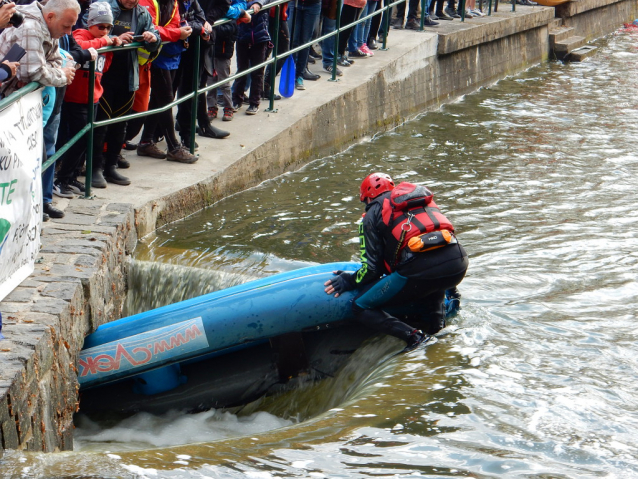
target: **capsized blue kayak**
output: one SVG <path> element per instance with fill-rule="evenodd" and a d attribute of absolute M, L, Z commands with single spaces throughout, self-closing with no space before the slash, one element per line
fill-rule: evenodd
<path fill-rule="evenodd" d="M 86 337 L 79 359 L 79 382 L 82 389 L 131 376 L 164 366 L 240 345 L 267 339 L 288 333 L 347 319 L 351 316 L 349 303 L 355 293 L 349 291 L 338 298 L 325 294 L 323 284 L 330 278 L 334 270 L 357 271 L 359 263 L 332 263 L 309 267 L 264 278 L 118 320 L 101 326 L 92 334 Z"/>

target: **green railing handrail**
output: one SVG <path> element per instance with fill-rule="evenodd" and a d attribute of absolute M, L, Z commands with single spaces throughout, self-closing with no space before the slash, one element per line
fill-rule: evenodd
<path fill-rule="evenodd" d="M 261 63 L 213 84 L 199 88 L 199 56 L 201 38 L 197 36 L 194 43 L 195 53 L 195 61 L 193 71 L 193 91 L 160 108 L 95 122 L 93 116 L 94 98 L 95 60 L 89 62 L 89 97 L 87 103 L 89 107 L 89 123 L 70 139 L 53 155 L 42 164 L 42 172 L 49 167 L 83 137 L 87 134 L 85 198 L 90 197 L 92 169 L 93 145 L 93 133 L 96 128 L 151 115 L 169 110 L 183 102 L 189 100 L 193 102 L 191 110 L 190 151 L 194 153 L 197 102 L 200 95 L 272 64 L 271 73 L 269 107 L 266 111 L 277 112 L 274 108 L 276 65 L 278 61 L 310 46 L 334 36 L 333 70 L 330 81 L 337 81 L 338 44 L 340 31 L 364 22 L 373 17 L 386 13 L 383 31 L 383 42 L 381 50 L 387 50 L 387 40 L 390 24 L 391 9 L 402 2 L 406 4 L 407 0 L 397 0 L 388 4 L 377 10 L 346 25 L 341 25 L 341 11 L 344 0 L 338 0 L 336 27 L 334 31 L 309 41 L 282 54 L 278 54 L 278 43 L 281 5 L 293 0 L 276 0 L 261 8 L 265 10 L 275 7 L 275 35 L 273 53 L 271 58 Z M 40 87 L 39 83 L 31 82 L 0 101 L 0 111 Z M 129 50 L 144 46 L 143 42 L 134 42 L 126 45 L 102 47 L 96 51 L 100 53 Z M 421 0 L 421 21 L 420 30 L 424 31 L 424 20 L 429 0 Z M 213 27 L 236 21 L 235 19 L 224 18 L 214 22 Z M 463 22 L 465 15 L 465 0 L 458 0 Z M 492 0 L 489 0 L 488 16 L 492 14 Z M 515 11 L 515 0 L 511 0 L 513 4 L 512 10 Z M 253 10 L 249 8 L 248 13 L 254 14 Z"/>

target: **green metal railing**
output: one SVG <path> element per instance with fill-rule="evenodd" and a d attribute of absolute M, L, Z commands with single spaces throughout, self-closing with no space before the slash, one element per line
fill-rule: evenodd
<path fill-rule="evenodd" d="M 407 3 L 408 0 L 397 0 L 389 3 L 372 13 L 360 18 L 345 26 L 341 26 L 341 11 L 344 0 L 338 0 L 336 26 L 334 31 L 280 54 L 278 53 L 281 6 L 294 0 L 277 0 L 265 6 L 262 10 L 275 8 L 275 36 L 272 57 L 261 63 L 208 86 L 199 88 L 200 39 L 198 35 L 192 44 L 195 49 L 194 56 L 192 92 L 179 98 L 160 108 L 95 122 L 92 114 L 88 115 L 89 123 L 70 139 L 52 156 L 43 163 L 42 172 L 48 168 L 78 141 L 87 135 L 85 198 L 91 197 L 91 184 L 93 156 L 93 138 L 95 129 L 101 127 L 166 111 L 188 100 L 192 101 L 190 136 L 189 140 L 190 152 L 194 153 L 197 113 L 198 96 L 271 64 L 269 105 L 266 111 L 277 112 L 274 106 L 275 98 L 276 66 L 278 61 L 314 44 L 334 36 L 333 57 L 333 69 L 330 81 L 337 81 L 338 51 L 339 35 L 344 30 L 366 21 L 374 16 L 386 14 L 383 29 L 383 40 L 381 50 L 388 50 L 387 41 L 390 25 L 391 9 L 401 3 Z M 0 111 L 30 92 L 35 91 L 40 85 L 33 81 L 0 101 Z M 89 96 L 87 104 L 91 113 L 94 103 L 95 61 L 89 61 Z M 144 43 L 132 43 L 117 47 L 104 47 L 99 49 L 98 53 L 128 50 L 142 47 Z M 420 32 L 424 30 L 425 17 L 431 0 L 421 0 Z M 465 0 L 459 0 L 459 8 L 463 22 L 465 18 Z M 236 20 L 225 18 L 214 23 L 213 27 Z M 489 0 L 489 16 L 492 11 L 492 0 Z M 516 0 L 512 0 L 512 11 L 515 11 Z M 495 12 L 498 5 L 498 0 L 496 0 Z M 252 8 L 249 13 L 253 13 Z"/>

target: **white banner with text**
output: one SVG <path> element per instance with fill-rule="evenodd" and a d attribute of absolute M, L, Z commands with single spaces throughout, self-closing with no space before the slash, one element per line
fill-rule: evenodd
<path fill-rule="evenodd" d="M 43 149 L 43 137 L 42 98 L 41 89 L 30 93 L 0 112 L 0 302 L 33 272 L 35 263 L 40 247 L 40 232 L 42 220 L 42 197 L 41 164 Z"/>

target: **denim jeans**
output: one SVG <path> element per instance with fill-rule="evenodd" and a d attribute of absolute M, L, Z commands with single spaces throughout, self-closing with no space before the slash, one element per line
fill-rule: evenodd
<path fill-rule="evenodd" d="M 49 119 L 43 130 L 44 149 L 45 149 L 47 159 L 55 154 L 56 149 L 55 148 L 60 120 L 61 116 L 59 112 L 57 114 L 53 114 Z M 43 204 L 51 203 L 53 198 L 53 185 L 55 169 L 55 163 L 53 163 L 47 170 L 42 173 L 42 182 Z"/>
<path fill-rule="evenodd" d="M 305 2 L 297 4 L 297 9 L 291 1 L 288 5 L 288 19 L 289 29 L 292 35 L 292 49 L 310 41 L 320 16 L 321 6 L 320 2 L 306 5 Z M 309 47 L 301 50 L 293 55 L 296 66 L 296 77 L 301 76 L 307 65 L 309 51 Z"/>
<path fill-rule="evenodd" d="M 355 51 L 367 42 L 368 37 L 372 21 L 372 17 L 364 22 L 357 24 L 353 31 L 348 43 L 348 51 L 353 52 Z M 361 17 L 367 16 L 375 11 L 379 2 L 372 0 L 368 0 L 368 1 L 362 12 Z"/>
<path fill-rule="evenodd" d="M 334 55 L 335 35 L 326 39 L 321 42 L 322 58 L 322 62 L 324 66 L 333 65 Z M 323 19 L 322 24 L 321 37 L 336 30 L 336 19 L 330 19 L 324 16 Z"/>

